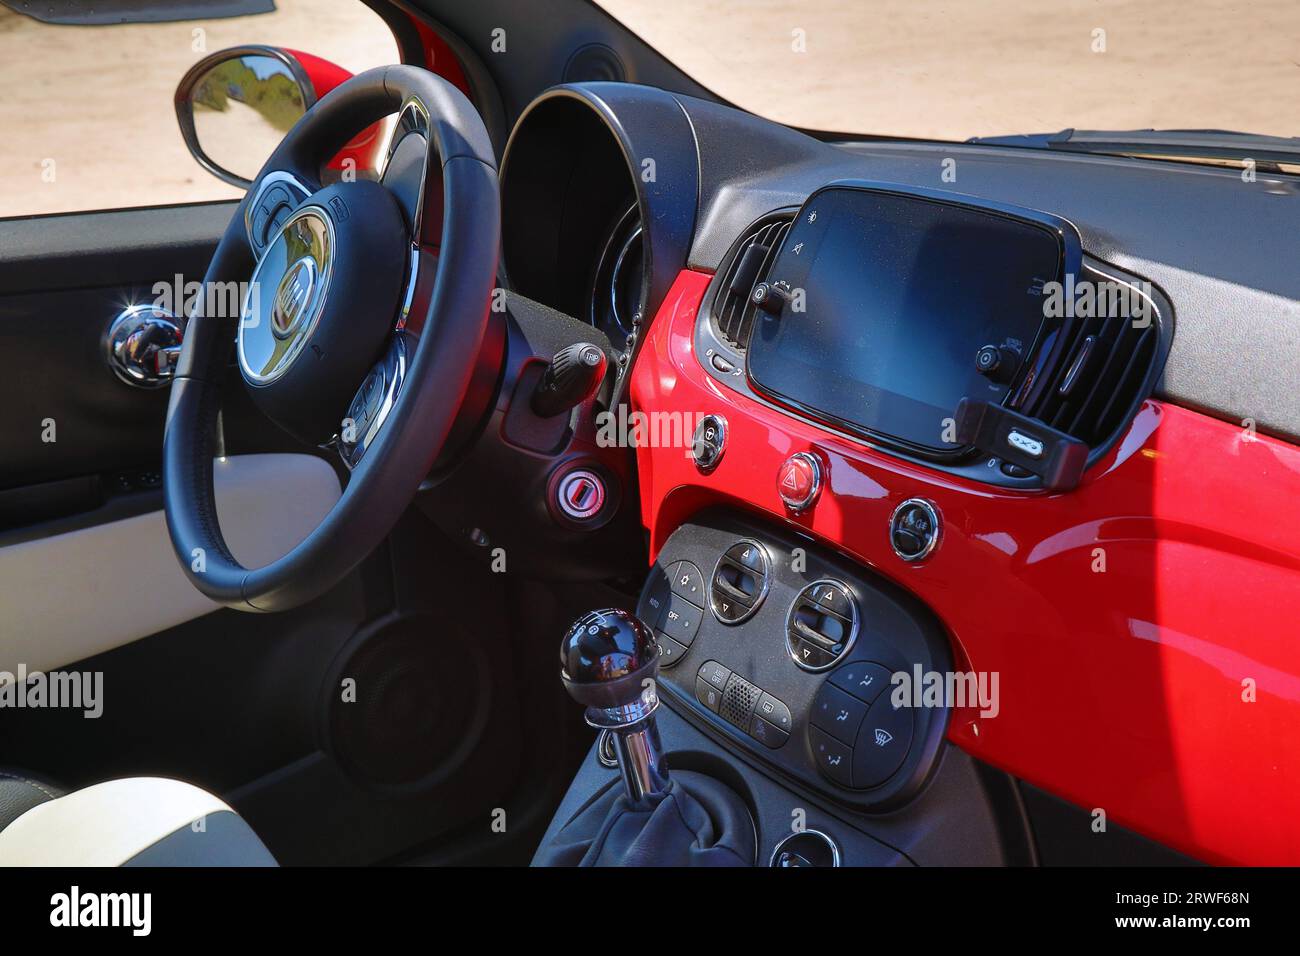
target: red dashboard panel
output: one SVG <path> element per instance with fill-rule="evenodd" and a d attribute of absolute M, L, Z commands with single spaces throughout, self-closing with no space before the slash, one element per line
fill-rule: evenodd
<path fill-rule="evenodd" d="M 1014 493 L 962 480 L 896 458 L 778 412 L 722 387 L 702 370 L 692 349 L 696 315 L 711 275 L 683 271 L 668 295 L 640 352 L 629 388 L 634 411 L 689 416 L 686 432 L 703 413 L 723 414 L 729 425 L 726 454 L 713 472 L 702 475 L 682 446 L 637 448 L 643 518 L 655 553 L 678 524 L 705 506 L 741 507 L 796 526 L 910 590 L 932 608 L 950 632 L 958 667 L 999 673 L 1000 713 L 985 720 L 974 710 L 954 712 L 948 736 L 957 747 L 1087 809 L 1209 863 L 1300 864 L 1300 459 L 1299 448 L 1184 409 L 1148 400 L 1116 448 L 1070 494 Z M 891 550 L 886 529 L 894 507 L 913 495 L 933 500 L 944 521 L 939 547 L 920 565 L 905 564 Z M 777 494 L 777 471 L 789 454 L 818 452 L 827 467 L 827 487 L 813 508 L 800 516 L 788 513 Z"/>

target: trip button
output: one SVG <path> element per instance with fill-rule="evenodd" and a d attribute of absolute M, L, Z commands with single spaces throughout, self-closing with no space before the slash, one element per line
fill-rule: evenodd
<path fill-rule="evenodd" d="M 698 631 L 703 613 L 702 609 L 676 594 L 670 594 L 664 611 L 660 620 L 660 629 L 665 633 L 687 647 L 691 645 Z"/>
<path fill-rule="evenodd" d="M 852 786 L 859 789 L 871 788 L 882 783 L 898 770 L 909 750 L 913 732 L 914 715 L 910 707 L 893 708 L 889 694 L 878 698 L 868 711 L 863 721 L 853 748 Z"/>
<path fill-rule="evenodd" d="M 671 567 L 669 574 L 670 585 L 673 593 L 685 598 L 697 606 L 701 606 L 705 603 L 704 586 L 703 578 L 699 568 L 689 561 L 680 561 Z"/>
<path fill-rule="evenodd" d="M 860 725 L 868 710 L 867 705 L 827 682 L 822 685 L 813 702 L 810 720 L 813 726 L 830 734 L 851 747 L 857 737 Z"/>
<path fill-rule="evenodd" d="M 809 727 L 809 733 L 813 755 L 820 771 L 831 780 L 846 787 L 852 787 L 852 771 L 853 755 L 848 746 L 816 727 Z"/>
<path fill-rule="evenodd" d="M 829 677 L 830 683 L 867 704 L 871 705 L 890 684 L 891 673 L 887 668 L 875 663 L 858 661 L 837 668 Z"/>

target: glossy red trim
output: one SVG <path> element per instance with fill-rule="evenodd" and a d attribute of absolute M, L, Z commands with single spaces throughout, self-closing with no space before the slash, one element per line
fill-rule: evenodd
<path fill-rule="evenodd" d="M 682 447 L 637 449 L 643 517 L 656 553 L 673 529 L 702 507 L 721 504 L 747 509 L 802 529 L 911 591 L 933 608 L 950 632 L 959 666 L 1000 673 L 1000 714 L 986 720 L 973 711 L 954 712 L 948 739 L 971 754 L 1141 834 L 1210 863 L 1300 864 L 1300 448 L 1175 406 L 1148 400 L 1117 447 L 1069 494 L 1009 493 L 899 460 L 722 388 L 704 372 L 692 350 L 695 319 L 710 275 L 682 272 L 652 325 L 632 376 L 630 394 L 634 411 L 726 415 L 729 428 L 727 453 L 711 475 L 699 473 Z M 911 496 L 929 497 L 943 514 L 942 543 L 926 563 L 908 566 L 892 554 L 885 530 L 895 505 Z M 827 465 L 827 488 L 810 512 L 792 516 L 777 497 L 776 471 L 791 452 L 818 451 Z"/>
<path fill-rule="evenodd" d="M 348 159 L 354 162 L 353 169 L 374 170 L 378 168 L 384 143 L 386 123 L 377 122 L 364 129 L 350 140 L 327 164 L 329 169 L 343 170 Z M 302 67 L 313 84 L 313 90 L 317 101 L 354 75 L 350 71 L 330 61 L 301 51 L 285 48 L 284 52 L 294 57 Z"/>

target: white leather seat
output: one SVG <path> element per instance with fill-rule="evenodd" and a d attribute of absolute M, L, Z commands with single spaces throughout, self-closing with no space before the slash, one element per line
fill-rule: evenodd
<path fill-rule="evenodd" d="M 190 784 L 166 778 L 132 777 L 103 783 L 35 804 L 0 830 L 0 866 L 276 866 L 274 858 L 247 824 L 221 798 Z"/>

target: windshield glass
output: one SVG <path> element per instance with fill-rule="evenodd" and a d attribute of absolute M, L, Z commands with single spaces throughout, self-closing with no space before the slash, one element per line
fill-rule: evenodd
<path fill-rule="evenodd" d="M 1300 135 L 1295 104 L 1300 90 L 1300 4 L 1295 0 L 845 0 L 598 0 L 599 4 L 702 85 L 742 108 L 795 127 L 847 133 L 948 140 L 1066 129 L 1223 129 L 1278 136 Z"/>

